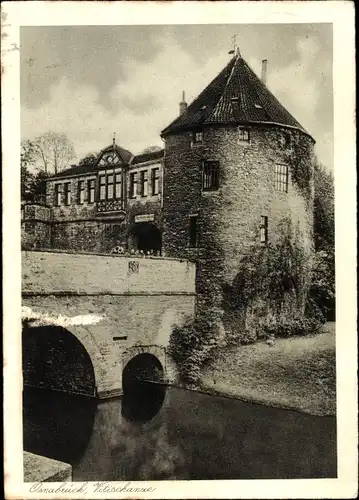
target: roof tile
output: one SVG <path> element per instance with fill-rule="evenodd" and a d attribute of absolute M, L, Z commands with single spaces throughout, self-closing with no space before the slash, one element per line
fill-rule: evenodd
<path fill-rule="evenodd" d="M 255 74 L 241 56 L 237 54 L 217 76 L 199 95 L 188 107 L 187 110 L 162 131 L 163 136 L 168 134 L 204 124 L 227 123 L 276 123 L 286 126 L 294 127 L 306 133 L 305 129 L 300 124 L 283 106 Z"/>

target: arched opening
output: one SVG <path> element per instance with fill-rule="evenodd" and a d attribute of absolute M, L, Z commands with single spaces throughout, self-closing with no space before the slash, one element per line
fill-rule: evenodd
<path fill-rule="evenodd" d="M 34 453 L 70 463 L 74 463 L 81 458 L 87 447 L 92 434 L 97 402 L 93 397 L 95 392 L 95 378 L 93 366 L 89 355 L 80 341 L 70 332 L 64 328 L 53 326 L 34 327 L 24 324 L 22 334 L 22 361 L 24 389 L 23 394 L 23 429 L 24 449 Z"/>
<path fill-rule="evenodd" d="M 140 223 L 136 223 L 130 230 L 128 236 L 128 246 L 129 250 L 133 250 L 156 255 L 161 255 L 162 241 L 162 236 L 161 232 L 155 224 L 148 222 L 144 222 Z"/>
<path fill-rule="evenodd" d="M 125 367 L 122 374 L 123 396 L 122 413 L 125 418 L 132 421 L 145 422 L 150 420 L 158 413 L 162 406 L 166 392 L 166 388 L 164 384 L 164 371 L 160 362 L 156 356 L 148 353 L 141 353 L 130 360 Z"/>
<path fill-rule="evenodd" d="M 89 355 L 80 341 L 70 332 L 64 328 L 55 326 L 32 327 L 25 325 L 22 334 L 22 362 L 24 387 L 29 387 L 53 390 L 80 395 L 95 396 L 95 377 L 93 365 Z"/>

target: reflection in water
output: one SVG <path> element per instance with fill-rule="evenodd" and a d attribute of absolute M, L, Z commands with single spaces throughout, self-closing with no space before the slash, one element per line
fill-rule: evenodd
<path fill-rule="evenodd" d="M 137 394 L 137 402 L 132 404 L 130 396 L 99 402 L 94 410 L 93 401 L 84 398 L 41 391 L 26 391 L 24 399 L 24 441 L 26 450 L 72 463 L 74 481 L 92 481 L 180 479 L 247 479 L 336 477 L 336 446 L 335 419 L 331 417 L 314 417 L 300 413 L 250 404 L 227 398 L 210 396 L 174 388 L 167 388 L 154 406 L 156 410 L 144 410 L 140 403 L 146 405 L 152 399 L 144 393 L 151 390 L 144 384 Z"/>
<path fill-rule="evenodd" d="M 93 431 L 97 404 L 97 400 L 81 396 L 70 396 L 64 393 L 44 390 L 26 388 L 23 393 L 24 449 L 58 460 L 73 463 L 81 459 L 87 447 Z"/>
<path fill-rule="evenodd" d="M 122 415 L 130 421 L 146 422 L 152 419 L 161 409 L 165 397 L 166 387 L 162 385 L 164 373 L 163 368 L 158 358 L 151 354 L 147 353 L 141 353 L 130 360 L 125 367 L 123 371 L 122 380 L 124 394 L 122 404 Z M 144 382 L 146 380 L 151 382 Z"/>
<path fill-rule="evenodd" d="M 147 422 L 154 418 L 156 414 L 160 411 L 164 401 L 166 392 L 166 386 L 138 381 L 135 380 L 128 385 L 128 389 L 124 394 L 122 400 L 122 416 L 129 420 L 136 422 Z"/>

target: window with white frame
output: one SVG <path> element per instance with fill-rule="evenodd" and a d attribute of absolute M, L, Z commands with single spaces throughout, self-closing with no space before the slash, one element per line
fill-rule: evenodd
<path fill-rule="evenodd" d="M 288 192 L 288 166 L 286 165 L 280 164 L 276 164 L 275 167 L 275 187 L 276 191 L 284 192 Z"/>
<path fill-rule="evenodd" d="M 65 182 L 64 185 L 64 202 L 67 206 L 71 204 L 71 182 Z"/>
<path fill-rule="evenodd" d="M 201 130 L 195 130 L 194 132 L 193 130 L 192 140 L 193 144 L 202 144 L 203 142 L 203 131 Z"/>
<path fill-rule="evenodd" d="M 238 127 L 238 142 L 241 143 L 248 143 L 250 139 L 249 129 L 242 127 Z"/>
<path fill-rule="evenodd" d="M 95 180 L 93 179 L 89 179 L 87 185 L 87 202 L 90 204 L 94 203 L 95 199 Z"/>
<path fill-rule="evenodd" d="M 159 193 L 160 172 L 159 168 L 155 167 L 157 168 L 153 168 L 151 172 L 152 195 L 158 195 Z"/>
<path fill-rule="evenodd" d="M 137 172 L 134 172 L 130 173 L 130 184 L 129 188 L 130 188 L 129 194 L 130 198 L 136 198 L 137 194 Z"/>
<path fill-rule="evenodd" d="M 84 180 L 80 180 L 78 181 L 77 192 L 77 200 L 78 204 L 83 204 L 85 200 L 85 192 L 84 187 L 85 189 L 85 184 Z"/>
<path fill-rule="evenodd" d="M 146 197 L 148 193 L 148 179 L 147 170 L 145 170 L 140 172 L 140 179 L 141 191 L 141 195 L 142 197 Z"/>
<path fill-rule="evenodd" d="M 62 203 L 62 184 L 55 184 L 54 189 L 54 202 L 55 206 L 60 206 Z"/>
<path fill-rule="evenodd" d="M 115 198 L 117 199 L 121 199 L 122 197 L 122 178 L 121 173 L 117 173 L 116 175 L 115 173 Z"/>
<path fill-rule="evenodd" d="M 260 242 L 263 243 L 267 243 L 268 241 L 268 217 L 266 216 L 261 216 L 260 227 Z"/>
<path fill-rule="evenodd" d="M 99 175 L 99 198 L 102 202 L 102 200 L 106 200 L 106 177 L 105 175 L 101 175 L 100 177 Z"/>

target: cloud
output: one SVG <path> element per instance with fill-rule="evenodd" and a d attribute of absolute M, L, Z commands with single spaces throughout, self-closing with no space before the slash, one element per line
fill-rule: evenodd
<path fill-rule="evenodd" d="M 111 142 L 113 133 L 116 132 L 117 143 L 137 154 L 150 145 L 163 145 L 159 133 L 178 115 L 181 93 L 185 89 L 187 102 L 191 102 L 228 62 L 229 58 L 226 50 L 213 51 L 210 57 L 193 57 L 193 53 L 178 42 L 178 35 L 171 30 L 162 30 L 157 33 L 155 43 L 161 49 L 153 52 L 151 57 L 140 59 L 128 54 L 121 59 L 121 73 L 104 98 L 95 81 L 85 84 L 77 82 L 68 74 L 50 84 L 48 91 L 49 98 L 37 110 L 24 106 L 22 110 L 23 137 L 31 138 L 49 130 L 65 133 L 74 144 L 78 160 L 91 151 L 99 151 Z M 269 64 L 268 73 L 268 87 L 293 115 L 316 139 L 318 155 L 323 155 L 328 166 L 332 165 L 332 117 L 329 110 L 328 99 L 331 91 L 327 76 L 331 69 L 327 59 L 319 57 L 321 46 L 316 36 L 296 37 L 292 60 L 287 65 Z M 249 56 L 245 58 L 259 76 L 261 62 L 259 58 Z"/>
<path fill-rule="evenodd" d="M 49 130 L 65 133 L 74 144 L 78 159 L 90 151 L 98 151 L 111 142 L 113 133 L 116 132 L 117 142 L 137 154 L 149 145 L 162 145 L 160 131 L 177 116 L 182 89 L 186 91 L 187 98 L 192 101 L 197 95 L 222 68 L 228 61 L 228 54 L 209 59 L 199 66 L 193 58 L 176 44 L 172 38 L 165 37 L 162 41 L 163 50 L 156 55 L 154 59 L 140 63 L 136 60 L 128 58 L 123 63 L 127 75 L 131 75 L 126 80 L 120 79 L 108 94 L 113 106 L 111 110 L 101 104 L 100 94 L 94 86 L 88 85 L 75 86 L 66 75 L 60 81 L 50 86 L 49 98 L 38 110 L 24 106 L 22 112 L 22 136 L 28 138 L 35 137 Z"/>

